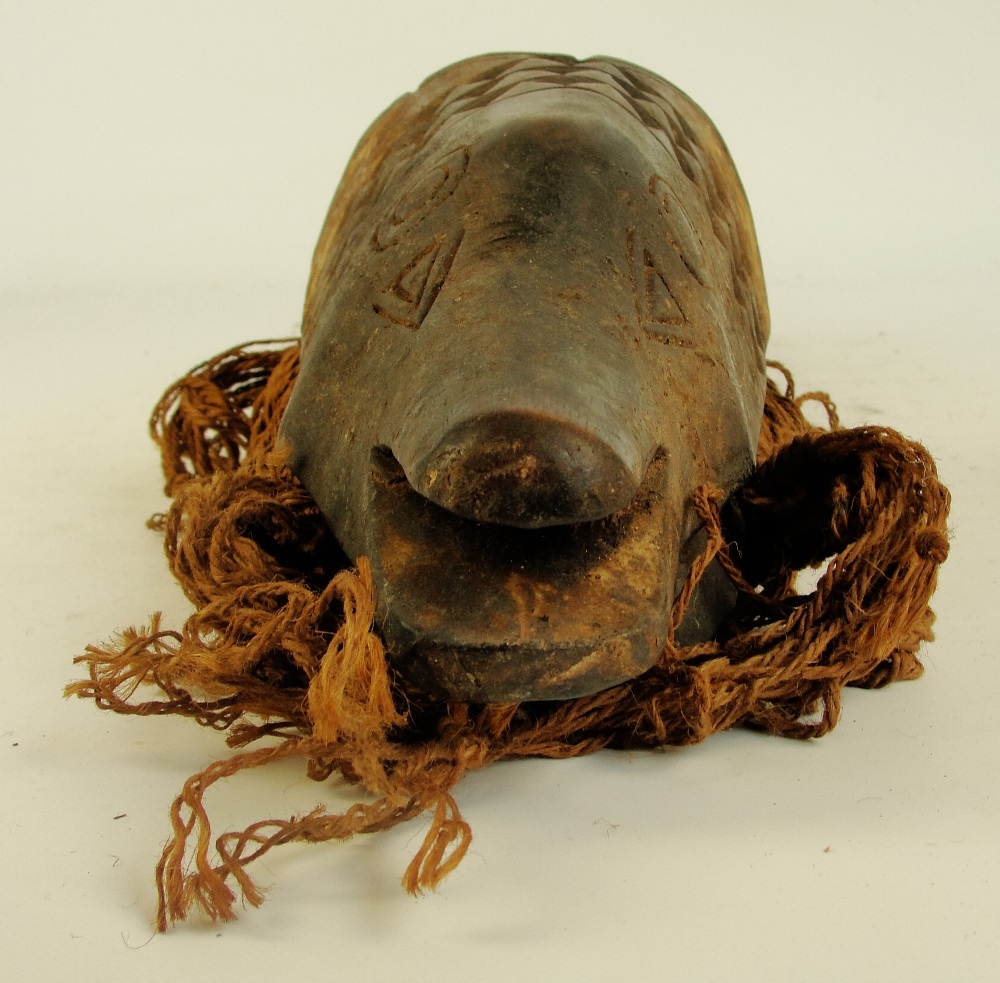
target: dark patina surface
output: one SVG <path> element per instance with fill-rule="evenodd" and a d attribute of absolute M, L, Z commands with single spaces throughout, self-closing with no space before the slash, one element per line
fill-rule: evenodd
<path fill-rule="evenodd" d="M 666 639 L 670 605 L 701 542 L 690 492 L 705 481 L 731 491 L 752 466 L 762 412 L 768 315 L 759 259 L 746 199 L 726 148 L 706 115 L 679 90 L 644 69 L 604 57 L 581 61 L 562 56 L 488 55 L 450 66 L 389 107 L 362 139 L 334 199 L 315 256 L 304 317 L 302 369 L 280 431 L 292 450 L 292 464 L 349 556 L 369 556 L 380 601 L 379 622 L 394 666 L 408 683 L 435 698 L 480 701 L 559 699 L 590 693 L 638 675 L 657 660 Z M 680 632 L 684 643 L 713 637 L 733 602 L 715 571 L 705 581 Z"/>

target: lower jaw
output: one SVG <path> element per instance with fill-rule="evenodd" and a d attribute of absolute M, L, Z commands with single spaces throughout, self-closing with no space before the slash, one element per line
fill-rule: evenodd
<path fill-rule="evenodd" d="M 391 664 L 406 685 L 433 700 L 494 703 L 565 699 L 592 694 L 642 674 L 659 660 L 667 640 L 672 600 L 687 571 L 678 567 L 692 552 L 691 522 L 682 503 L 673 503 L 667 493 L 667 461 L 661 457 L 651 463 L 638 496 L 628 508 L 598 522 L 524 530 L 478 523 L 458 517 L 425 500 L 404 483 L 373 480 L 369 555 L 379 604 L 378 621 Z M 708 590 L 695 601 L 681 631 L 687 644 L 712 637 L 732 608 L 729 591 Z"/>

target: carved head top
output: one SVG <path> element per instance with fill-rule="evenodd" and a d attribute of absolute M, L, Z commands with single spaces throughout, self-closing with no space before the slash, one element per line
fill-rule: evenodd
<path fill-rule="evenodd" d="M 614 59 L 505 54 L 472 58 L 441 71 L 387 109 L 362 138 L 333 201 L 315 255 L 304 315 L 302 367 L 281 427 L 297 472 L 349 556 L 369 555 L 379 596 L 381 625 L 392 661 L 405 680 L 435 698 L 483 701 L 563 698 L 595 691 L 644 672 L 662 652 L 671 603 L 699 541 L 690 492 L 705 481 L 731 491 L 753 464 L 763 405 L 768 308 L 748 204 L 727 150 L 707 116 L 680 91 L 650 72 Z M 729 610 L 730 596 L 721 577 L 707 577 L 681 631 L 687 641 L 711 637 Z"/>

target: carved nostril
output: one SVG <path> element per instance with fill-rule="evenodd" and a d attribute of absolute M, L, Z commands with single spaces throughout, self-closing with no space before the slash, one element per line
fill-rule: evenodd
<path fill-rule="evenodd" d="M 478 521 L 528 528 L 597 520 L 628 506 L 639 489 L 643 461 L 635 461 L 631 468 L 616 451 L 598 437 L 567 421 L 524 412 L 490 414 L 455 426 L 406 473 L 411 485 L 422 495 L 453 513 Z"/>

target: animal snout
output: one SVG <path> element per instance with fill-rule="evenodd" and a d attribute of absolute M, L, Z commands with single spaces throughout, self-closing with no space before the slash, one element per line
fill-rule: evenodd
<path fill-rule="evenodd" d="M 636 494 L 642 481 L 640 454 L 624 454 L 594 432 L 571 421 L 528 411 L 491 413 L 454 425 L 438 439 L 428 441 L 427 447 L 410 462 L 400 461 L 412 487 L 420 494 L 454 514 L 478 521 L 528 529 L 598 520 L 628 506 Z"/>

